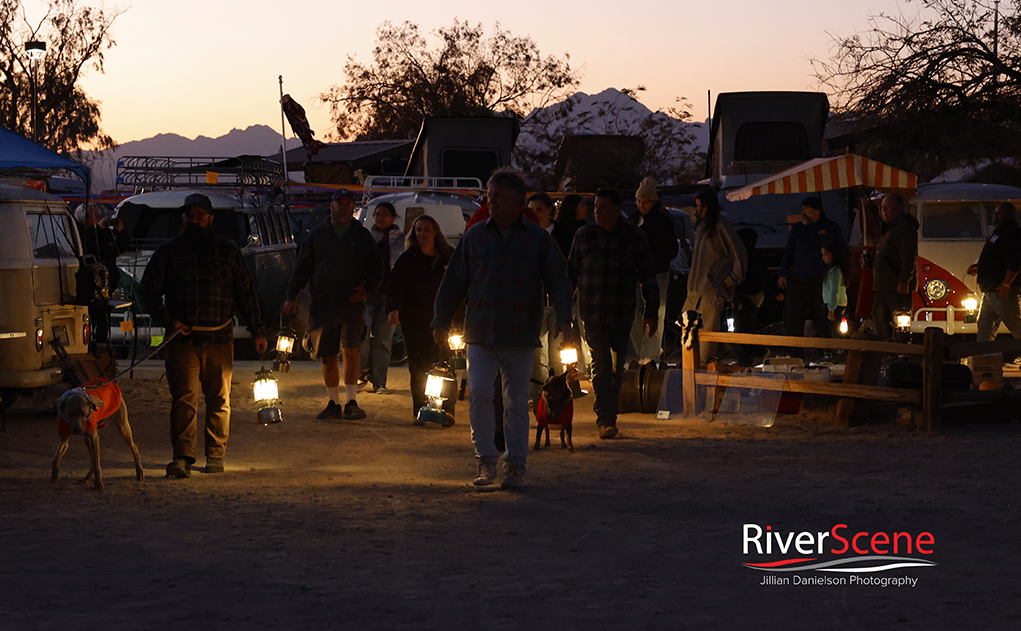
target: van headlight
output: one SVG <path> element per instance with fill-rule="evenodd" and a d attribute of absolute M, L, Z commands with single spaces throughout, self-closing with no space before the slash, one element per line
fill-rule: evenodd
<path fill-rule="evenodd" d="M 934 279 L 925 284 L 924 288 L 925 294 L 929 300 L 934 301 L 942 300 L 948 294 L 948 285 L 943 281 L 938 279 Z"/>

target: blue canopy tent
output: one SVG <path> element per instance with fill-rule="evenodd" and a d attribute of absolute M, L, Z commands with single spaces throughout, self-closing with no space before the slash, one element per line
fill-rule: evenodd
<path fill-rule="evenodd" d="M 0 127 L 0 175 L 4 174 L 28 177 L 39 177 L 61 170 L 73 172 L 84 181 L 87 195 L 91 187 L 91 175 L 88 167 L 45 148 L 20 135 Z"/>

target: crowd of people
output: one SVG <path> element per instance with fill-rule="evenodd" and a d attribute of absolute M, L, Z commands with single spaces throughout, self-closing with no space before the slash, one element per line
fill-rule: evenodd
<path fill-rule="evenodd" d="M 394 328 L 400 325 L 408 358 L 413 424 L 422 424 L 415 413 L 427 403 L 426 379 L 433 365 L 449 357 L 448 334 L 453 326 L 461 330 L 467 347 L 468 414 L 477 467 L 474 485 L 493 485 L 502 460 L 504 488 L 524 486 L 530 421 L 545 381 L 567 369 L 557 359 L 562 344 L 578 346 L 580 371 L 592 380 L 598 437 L 608 440 L 618 436 L 618 405 L 627 356 L 651 362 L 660 358 L 670 274 L 677 274 L 676 261 L 683 257 L 686 295 L 681 310 L 707 331 L 720 330 L 729 311 L 739 332 L 755 332 L 757 312 L 772 284 L 751 229 L 736 231 L 722 211 L 715 191 L 705 190 L 695 197 L 693 238 L 677 234 L 657 195 L 656 181 L 646 177 L 635 192 L 637 211 L 628 217 L 618 190 L 596 190 L 590 221 L 588 200 L 570 193 L 557 204 L 544 192 L 530 194 L 520 173 L 503 167 L 488 180 L 485 200 L 455 247 L 450 247 L 436 219 L 426 214 L 413 219 L 406 236 L 395 223 L 396 209 L 386 202 L 375 205 L 369 229 L 354 219 L 355 199 L 345 188 L 332 195 L 329 219 L 312 231 L 302 246 L 287 291 L 284 312 L 295 313 L 298 293 L 307 288 L 311 298 L 305 348 L 320 363 L 328 401 L 317 419 L 362 419 L 367 414 L 358 404 L 359 383 L 385 395 Z M 229 394 L 233 355 L 231 320 L 236 310 L 244 316 L 259 351 L 266 348 L 265 332 L 251 279 L 236 245 L 211 233 L 212 209 L 208 198 L 197 193 L 185 200 L 181 235 L 157 249 L 142 278 L 142 290 L 155 320 L 178 332 L 167 351 L 173 457 L 166 474 L 186 478 L 196 460 L 197 412 L 200 395 L 204 399 L 206 472 L 222 471 L 229 426 Z M 792 226 L 780 268 L 779 288 L 785 291 L 784 332 L 799 337 L 810 319 L 817 337 L 834 336 L 847 304 L 848 246 L 838 224 L 827 218 L 817 196 L 802 200 L 801 222 Z M 908 307 L 916 284 L 917 221 L 904 211 L 904 199 L 892 193 L 882 199 L 883 234 L 871 259 L 875 292 L 874 319 L 879 339 L 890 340 L 895 314 Z M 1018 273 L 1021 237 L 1012 205 L 1004 203 L 993 214 L 994 231 L 973 270 L 983 294 L 978 339 L 991 339 L 1001 322 L 1021 338 Z M 760 361 L 767 349 L 745 345 L 733 349 L 741 363 Z M 712 344 L 701 344 L 701 361 L 710 362 L 719 350 Z M 456 397 L 444 401 L 444 409 L 453 419 Z"/>

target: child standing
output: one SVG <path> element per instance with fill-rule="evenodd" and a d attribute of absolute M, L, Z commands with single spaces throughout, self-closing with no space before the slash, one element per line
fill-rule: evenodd
<path fill-rule="evenodd" d="M 839 325 L 843 317 L 844 310 L 847 304 L 845 262 L 843 258 L 843 250 L 837 242 L 829 241 L 821 249 L 822 259 L 828 267 L 828 271 L 824 281 L 823 290 L 823 300 L 828 310 L 828 320 L 832 322 L 831 331 L 831 337 L 839 337 Z"/>

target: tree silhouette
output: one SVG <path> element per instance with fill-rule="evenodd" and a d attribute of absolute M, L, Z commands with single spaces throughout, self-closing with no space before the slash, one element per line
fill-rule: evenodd
<path fill-rule="evenodd" d="M 379 26 L 370 64 L 359 63 L 350 55 L 344 68 L 345 82 L 331 87 L 319 97 L 329 105 L 337 139 L 375 139 L 412 138 L 419 132 L 424 115 L 445 116 L 511 115 L 521 118 L 533 108 L 542 106 L 568 94 L 579 82 L 569 63 L 569 57 L 542 56 L 532 38 L 514 36 L 496 24 L 491 36 L 485 36 L 482 26 L 455 20 L 452 26 L 438 29 L 433 33 L 440 42 L 432 49 L 417 25 L 407 22 L 395 25 L 388 21 Z"/>
<path fill-rule="evenodd" d="M 916 16 L 876 14 L 869 17 L 869 28 L 852 36 L 835 38 L 836 51 L 828 61 L 813 60 L 818 80 L 832 91 L 836 115 L 853 123 L 859 133 L 858 151 L 876 159 L 902 167 L 928 179 L 949 168 L 992 158 L 1021 156 L 1021 20 L 1018 0 L 1001 3 L 998 17 L 992 0 L 905 0 L 919 8 Z"/>
<path fill-rule="evenodd" d="M 101 130 L 100 102 L 88 96 L 78 83 L 88 70 L 103 71 L 104 52 L 116 44 L 111 36 L 112 24 L 122 11 L 90 6 L 74 0 L 50 0 L 46 14 L 35 26 L 27 22 L 21 0 L 0 0 L 0 125 L 31 138 L 31 68 L 23 47 L 26 41 L 43 41 L 47 43 L 47 51 L 38 68 L 38 141 L 51 150 L 81 158 L 82 151 L 111 148 L 115 142 Z"/>

